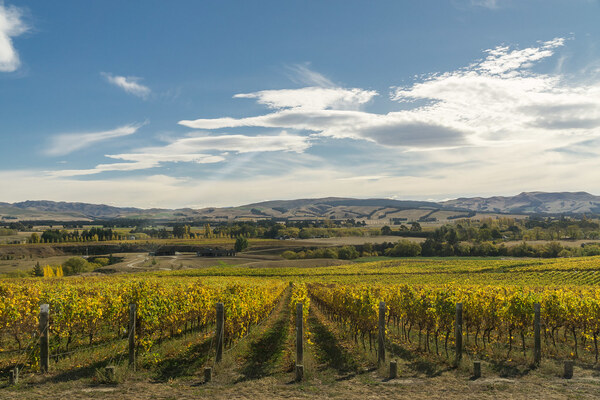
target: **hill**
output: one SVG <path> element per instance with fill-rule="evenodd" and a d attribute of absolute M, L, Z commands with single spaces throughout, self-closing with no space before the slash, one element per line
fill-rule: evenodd
<path fill-rule="evenodd" d="M 497 196 L 488 198 L 477 197 L 471 198 L 460 198 L 439 203 L 446 207 L 448 206 L 480 212 L 494 212 L 524 214 L 578 214 L 587 213 L 596 214 L 600 213 L 600 196 L 595 196 L 585 192 L 557 192 L 553 193 L 543 192 L 523 192 L 518 195 L 505 197 L 501 196 Z"/>
<path fill-rule="evenodd" d="M 514 196 L 505 196 L 461 198 L 440 202 L 395 200 L 378 198 L 364 199 L 333 197 L 310 199 L 278 200 L 267 201 L 234 207 L 212 207 L 200 209 L 145 209 L 71 202 L 37 201 L 27 201 L 15 203 L 0 203 L 0 218 L 5 222 L 16 220 L 88 221 L 121 218 L 140 218 L 158 220 L 197 220 L 206 219 L 218 221 L 230 221 L 272 219 L 292 220 L 337 219 L 349 219 L 362 220 L 369 224 L 388 224 L 396 222 L 425 221 L 440 221 L 462 217 L 476 213 L 516 214 L 520 215 L 535 214 L 555 215 L 560 214 L 600 214 L 600 197 L 584 192 L 524 192 Z"/>

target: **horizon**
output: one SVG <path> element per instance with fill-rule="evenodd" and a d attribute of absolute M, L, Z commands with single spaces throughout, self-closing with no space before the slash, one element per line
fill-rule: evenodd
<path fill-rule="evenodd" d="M 428 202 L 440 204 L 449 201 L 465 199 L 487 199 L 499 197 L 504 198 L 509 198 L 516 197 L 523 194 L 585 194 L 597 197 L 599 196 L 585 191 L 561 192 L 534 191 L 521 192 L 513 195 L 480 196 L 449 198 L 439 200 L 429 199 L 404 199 L 400 198 L 354 197 L 327 196 L 311 198 L 305 198 L 275 199 L 263 200 L 256 202 L 233 205 L 215 206 L 206 206 L 202 208 L 233 208 L 271 202 L 288 201 L 311 200 L 337 199 L 360 200 L 382 200 L 405 201 Z M 13 205 L 18 203 L 35 202 L 49 202 L 71 204 L 87 204 L 97 206 L 108 206 L 118 208 L 136 208 L 141 210 L 160 209 L 170 210 L 187 209 L 201 209 L 201 208 L 185 207 L 173 208 L 155 207 L 145 208 L 126 205 L 118 205 L 102 203 L 92 203 L 62 200 L 49 200 L 45 199 L 35 200 L 30 199 L 16 202 L 5 202 L 0 199 L 0 204 L 3 203 Z"/>
<path fill-rule="evenodd" d="M 241 1 L 124 4 L 114 0 L 91 4 L 71 0 L 59 3 L 0 0 L 0 162 L 0 178 L 5 185 L 1 201 L 13 203 L 33 198 L 124 207 L 177 209 L 182 208 L 233 207 L 277 199 L 306 199 L 332 197 L 435 201 L 474 197 L 508 196 L 531 191 L 600 193 L 596 170 L 600 167 L 600 33 L 597 21 L 600 2 L 527 2 L 456 0 L 430 7 L 426 4 L 341 2 L 316 3 L 267 1 L 251 5 Z"/>

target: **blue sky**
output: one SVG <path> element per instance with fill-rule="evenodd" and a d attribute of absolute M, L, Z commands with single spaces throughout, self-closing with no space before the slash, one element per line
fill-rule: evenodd
<path fill-rule="evenodd" d="M 0 201 L 44 199 L 145 207 L 195 207 L 239 205 L 262 200 L 338 196 L 436 200 L 473 195 L 509 195 L 531 190 L 600 192 L 600 6 L 599 1 L 375 1 L 257 1 L 18 1 L 0 0 L 0 179 L 3 183 Z"/>

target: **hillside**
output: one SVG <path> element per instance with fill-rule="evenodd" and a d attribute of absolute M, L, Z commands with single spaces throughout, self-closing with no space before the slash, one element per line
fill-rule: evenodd
<path fill-rule="evenodd" d="M 442 205 L 466 209 L 481 212 L 500 212 L 505 213 L 528 214 L 534 213 L 541 214 L 582 213 L 600 213 L 600 196 L 595 196 L 585 192 L 559 192 L 555 193 L 539 192 L 523 192 L 518 195 L 505 197 L 501 196 L 497 196 L 488 198 L 477 197 L 473 198 L 461 198 L 439 203 Z"/>
<path fill-rule="evenodd" d="M 425 201 L 408 201 L 376 198 L 366 199 L 331 197 L 316 199 L 275 200 L 249 204 L 235 207 L 212 207 L 200 209 L 144 209 L 82 203 L 43 201 L 27 201 L 15 203 L 0 203 L 0 218 L 5 222 L 20 220 L 89 221 L 103 219 L 126 218 L 141 218 L 159 220 L 189 220 L 208 219 L 218 221 L 273 219 L 309 220 L 326 218 L 333 219 L 350 219 L 361 220 L 371 224 L 386 224 L 395 222 L 434 220 L 444 220 L 464 216 L 469 212 L 513 214 L 600 214 L 600 197 L 584 192 L 565 192 L 557 193 L 535 192 L 524 192 L 515 196 L 505 196 L 462 198 L 437 203 Z"/>

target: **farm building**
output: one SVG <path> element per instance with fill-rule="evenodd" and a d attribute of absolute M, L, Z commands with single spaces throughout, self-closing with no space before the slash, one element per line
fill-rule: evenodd
<path fill-rule="evenodd" d="M 199 257 L 218 257 L 235 256 L 236 252 L 235 251 L 230 249 L 214 248 L 204 248 L 197 251 L 196 254 Z"/>

